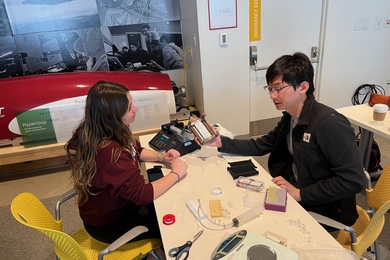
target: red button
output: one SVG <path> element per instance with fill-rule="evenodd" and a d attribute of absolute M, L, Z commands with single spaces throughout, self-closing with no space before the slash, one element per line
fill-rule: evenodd
<path fill-rule="evenodd" d="M 175 216 L 172 214 L 167 214 L 163 216 L 163 223 L 166 225 L 170 225 L 174 223 L 175 221 Z"/>

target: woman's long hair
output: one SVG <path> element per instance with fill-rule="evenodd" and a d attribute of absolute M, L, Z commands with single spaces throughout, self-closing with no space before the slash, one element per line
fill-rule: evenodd
<path fill-rule="evenodd" d="M 120 155 L 123 150 L 127 151 L 132 154 L 135 150 L 135 141 L 132 135 L 130 128 L 122 122 L 122 118 L 128 110 L 128 96 L 129 90 L 122 85 L 112 82 L 98 81 L 90 90 L 86 99 L 85 114 L 84 120 L 81 122 L 73 136 L 65 145 L 71 167 L 78 204 L 81 205 L 87 201 L 90 195 L 95 195 L 89 190 L 93 185 L 94 177 L 96 173 L 96 156 L 98 150 L 107 146 L 112 141 L 119 143 L 120 149 L 112 150 L 111 160 L 116 163 Z"/>

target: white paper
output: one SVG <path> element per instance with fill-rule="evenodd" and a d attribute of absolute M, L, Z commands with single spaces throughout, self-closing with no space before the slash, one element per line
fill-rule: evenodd
<path fill-rule="evenodd" d="M 133 98 L 133 104 L 138 107 L 138 111 L 136 114 L 136 120 L 130 125 L 132 130 L 133 131 L 137 131 L 149 129 L 160 128 L 162 124 L 166 124 L 170 122 L 169 108 L 168 107 L 166 94 L 162 92 L 144 91 L 130 91 Z"/>
<path fill-rule="evenodd" d="M 162 124 L 170 123 L 169 109 L 167 103 L 167 96 L 165 92 L 151 91 L 146 91 L 130 91 L 133 99 L 133 103 L 138 109 L 136 116 L 135 122 L 131 123 L 130 128 L 131 126 L 132 131 L 141 131 L 143 130 L 160 128 Z M 85 103 L 81 102 L 80 104 L 75 104 L 49 107 L 57 140 L 57 142 L 65 142 L 69 140 L 76 128 L 84 117 L 85 109 Z"/>
<path fill-rule="evenodd" d="M 219 29 L 226 28 L 237 27 L 236 1 L 237 0 L 209 0 L 209 9 L 210 29 Z"/>
<path fill-rule="evenodd" d="M 50 107 L 50 114 L 52 119 L 57 142 L 67 142 L 71 137 L 76 128 L 84 117 L 85 109 L 85 104 L 74 104 L 72 105 Z"/>

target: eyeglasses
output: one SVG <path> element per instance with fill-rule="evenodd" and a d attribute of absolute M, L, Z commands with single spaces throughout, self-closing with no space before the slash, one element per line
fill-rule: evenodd
<path fill-rule="evenodd" d="M 288 87 L 294 86 L 296 85 L 290 84 L 288 85 L 287 85 L 280 87 L 270 87 L 267 85 L 262 88 L 269 94 L 273 94 L 277 95 L 284 89 Z"/>

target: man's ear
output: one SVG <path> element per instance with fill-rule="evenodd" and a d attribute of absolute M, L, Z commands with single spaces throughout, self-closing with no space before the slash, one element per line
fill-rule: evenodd
<path fill-rule="evenodd" d="M 302 94 L 307 92 L 309 88 L 309 83 L 307 81 L 303 81 L 302 83 L 301 81 L 300 87 L 300 91 Z"/>

